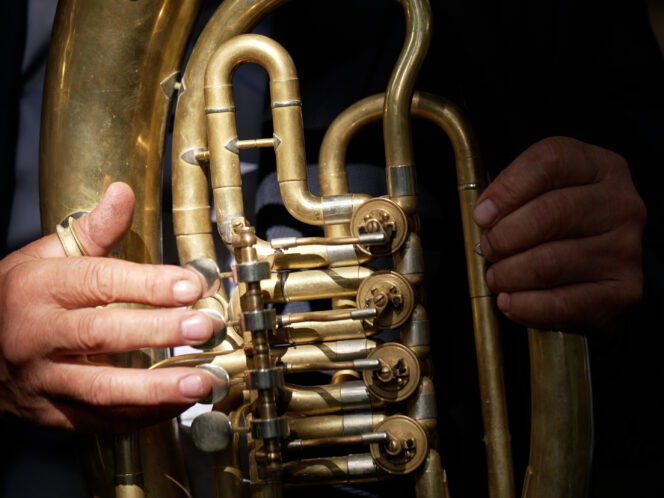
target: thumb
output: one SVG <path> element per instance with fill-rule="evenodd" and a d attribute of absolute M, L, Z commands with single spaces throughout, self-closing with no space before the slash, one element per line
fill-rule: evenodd
<path fill-rule="evenodd" d="M 109 186 L 96 208 L 76 221 L 75 229 L 77 237 L 89 256 L 105 256 L 127 233 L 131 225 L 135 203 L 135 198 L 132 190 L 126 183 L 116 182 Z M 53 257 L 65 257 L 66 254 L 56 234 L 51 234 L 25 247 L 20 251 L 25 255 L 42 258 Z"/>

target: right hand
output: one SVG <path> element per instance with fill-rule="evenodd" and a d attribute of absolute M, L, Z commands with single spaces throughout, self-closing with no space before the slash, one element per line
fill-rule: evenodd
<path fill-rule="evenodd" d="M 45 425 L 80 430 L 122 431 L 173 416 L 210 393 L 212 387 L 207 373 L 191 368 L 171 368 L 151 370 L 120 368 L 87 362 L 85 355 L 127 351 L 142 348 L 202 344 L 212 336 L 213 328 L 210 319 L 200 312 L 177 308 L 193 304 L 202 294 L 202 281 L 191 271 L 173 266 L 144 265 L 103 257 L 123 238 L 130 228 L 134 204 L 133 192 L 126 184 L 116 183 L 109 187 L 97 208 L 77 221 L 76 228 L 79 239 L 91 257 L 67 258 L 56 234 L 44 237 L 16 251 L 0 261 L 0 413 L 9 413 Z M 107 303 L 136 303 L 172 309 L 140 309 L 100 308 Z"/>

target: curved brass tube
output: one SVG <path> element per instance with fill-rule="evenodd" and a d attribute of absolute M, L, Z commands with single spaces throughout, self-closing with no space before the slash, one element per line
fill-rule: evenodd
<path fill-rule="evenodd" d="M 171 102 L 187 40 L 200 7 L 201 1 L 158 0 L 151 2 L 100 2 L 96 0 L 64 0 L 59 3 L 52 35 L 45 83 L 40 144 L 40 187 L 42 230 L 50 234 L 58 223 L 74 212 L 90 210 L 98 203 L 107 186 L 114 181 L 124 181 L 133 188 L 136 198 L 136 208 L 130 233 L 118 248 L 117 256 L 137 262 L 161 263 L 161 187 L 164 138 Z M 98 437 L 84 461 L 90 468 L 90 490 L 95 496 L 106 497 L 139 496 L 148 488 L 161 497 L 188 496 L 187 481 L 178 447 L 174 421 L 141 430 L 138 434 L 113 438 Z M 144 367 L 167 356 L 166 350 L 144 350 L 105 358 L 124 367 Z M 127 451 L 136 446 L 145 450 L 137 452 Z"/>
<path fill-rule="evenodd" d="M 481 166 L 479 151 L 471 128 L 457 108 L 444 98 L 417 91 L 413 97 L 411 110 L 413 114 L 434 121 L 449 135 L 455 155 L 466 252 L 466 256 L 474 322 L 481 396 L 483 400 L 482 406 L 489 473 L 489 487 L 496 496 L 507 497 L 515 495 L 510 440 L 498 323 L 490 292 L 484 279 L 488 263 L 472 251 L 481 237 L 481 231 L 472 220 L 472 209 L 479 194 L 487 182 Z M 321 163 L 325 163 L 327 169 L 335 171 L 344 164 L 347 147 L 353 134 L 363 126 L 381 118 L 384 99 L 383 93 L 365 98 L 347 109 L 330 127 L 321 148 Z M 398 265 L 402 254 L 395 257 Z M 352 127 L 349 123 L 358 123 Z"/>
<path fill-rule="evenodd" d="M 190 57 L 183 77 L 176 110 L 173 138 L 172 162 L 173 166 L 173 219 L 180 260 L 182 264 L 200 257 L 216 260 L 212 235 L 207 177 L 205 172 L 206 162 L 199 162 L 193 157 L 197 151 L 208 149 L 204 105 L 204 74 L 209 60 L 220 44 L 236 35 L 250 31 L 265 15 L 286 2 L 288 0 L 265 0 L 250 3 L 245 0 L 225 0 L 217 10 L 199 38 Z"/>
<path fill-rule="evenodd" d="M 296 71 L 290 55 L 277 42 L 260 35 L 240 35 L 221 45 L 213 55 L 208 65 L 205 81 L 205 96 L 212 183 L 219 230 L 226 245 L 232 244 L 232 235 L 229 224 L 229 212 L 240 218 L 244 210 L 242 201 L 239 153 L 243 143 L 237 136 L 234 99 L 232 89 L 232 74 L 241 63 L 254 62 L 265 68 L 269 74 L 274 133 L 273 138 L 265 141 L 274 148 L 277 164 L 277 175 L 284 205 L 292 216 L 299 220 L 312 225 L 322 225 L 331 220 L 335 222 L 348 222 L 354 208 L 368 199 L 369 195 L 350 195 L 328 199 L 311 194 L 308 188 L 300 96 Z"/>
<path fill-rule="evenodd" d="M 586 343 L 582 336 L 552 332 L 530 330 L 529 334 L 533 407 L 532 416 L 531 464 L 527 472 L 524 496 L 583 496 L 587 495 L 588 475 L 592 454 L 592 405 Z M 484 278 L 488 263 L 472 251 L 481 237 L 481 231 L 472 220 L 472 209 L 487 180 L 481 165 L 479 150 L 472 129 L 458 109 L 446 99 L 417 91 L 413 97 L 411 110 L 414 115 L 431 120 L 443 129 L 449 137 L 455 154 L 458 186 L 464 231 L 468 276 L 475 327 L 478 366 L 489 471 L 490 490 L 497 496 L 514 496 L 514 489 L 511 453 L 497 318 L 491 295 Z M 345 155 L 350 141 L 359 129 L 382 117 L 383 94 L 363 99 L 347 109 L 333 122 L 324 138 L 320 154 L 321 176 L 321 191 L 338 193 L 349 189 L 344 171 Z M 558 414 L 557 418 L 549 416 L 554 409 Z M 563 398 L 569 402 L 561 403 L 555 401 Z"/>
<path fill-rule="evenodd" d="M 405 43 L 389 82 L 385 96 L 383 126 L 387 172 L 388 191 L 390 198 L 399 204 L 407 214 L 415 214 L 417 207 L 417 193 L 410 121 L 410 107 L 416 79 L 429 47 L 431 28 L 431 12 L 429 2 L 425 0 L 401 0 L 407 22 Z"/>

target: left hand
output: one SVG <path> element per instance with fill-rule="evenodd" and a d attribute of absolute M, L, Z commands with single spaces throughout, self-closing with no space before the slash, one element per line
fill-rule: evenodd
<path fill-rule="evenodd" d="M 492 264 L 485 277 L 490 290 L 498 294 L 497 306 L 512 320 L 531 327 L 562 329 L 582 327 L 598 327 L 608 322 L 620 311 L 640 300 L 642 293 L 641 243 L 646 217 L 645 207 L 633 184 L 627 163 L 622 157 L 608 150 L 569 138 L 553 137 L 536 143 L 514 160 L 487 188 L 479 198 L 474 211 L 475 222 L 485 230 L 480 243 L 481 252 Z"/>

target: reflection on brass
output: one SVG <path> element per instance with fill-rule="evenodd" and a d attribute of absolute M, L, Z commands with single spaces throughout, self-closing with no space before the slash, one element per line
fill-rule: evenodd
<path fill-rule="evenodd" d="M 58 7 L 45 88 L 40 152 L 43 229 L 47 231 L 74 213 L 93 209 L 111 181 L 126 181 L 134 190 L 138 204 L 130 232 L 117 254 L 133 262 L 160 263 L 161 164 L 172 95 L 178 94 L 173 135 L 173 221 L 180 262 L 205 261 L 210 296 L 194 306 L 209 313 L 220 332 L 212 350 L 168 360 L 166 351 L 154 350 L 99 356 L 93 360 L 133 368 L 209 365 L 223 367 L 229 374 L 229 395 L 214 408 L 228 413 L 233 427 L 247 433 L 248 469 L 243 469 L 237 430 L 223 442 L 229 446 L 214 457 L 214 486 L 216 497 L 241 497 L 243 476 L 248 476 L 253 496 L 279 497 L 283 486 L 368 481 L 413 471 L 417 498 L 449 497 L 446 475 L 436 451 L 437 404 L 432 379 L 428 319 L 423 304 L 425 268 L 416 215 L 418 196 L 410 123 L 411 114 L 433 121 L 448 135 L 455 154 L 482 403 L 490 496 L 500 498 L 515 496 L 497 315 L 484 278 L 488 263 L 474 251 L 482 232 L 472 221 L 472 209 L 487 181 L 474 134 L 460 111 L 445 99 L 413 90 L 429 44 L 431 23 L 429 0 L 399 0 L 406 16 L 404 45 L 384 93 L 368 97 L 348 108 L 332 123 L 322 142 L 319 161 L 320 197 L 308 190 L 300 97 L 295 67 L 288 53 L 272 39 L 246 33 L 286 0 L 223 0 L 198 39 L 182 76 L 180 65 L 201 1 L 100 2 L 95 0 L 62 0 Z M 530 331 L 533 408 L 531 450 L 524 497 L 583 496 L 587 487 L 592 435 L 586 342 L 579 335 Z M 119 439 L 98 437 L 92 453 L 83 459 L 95 476 L 89 490 L 96 496 L 189 496 L 173 423 L 165 423 Z M 324 227 L 323 237 L 261 241 L 245 216 L 239 151 L 257 146 L 274 149 L 279 186 L 286 209 L 301 222 Z M 269 74 L 273 131 L 268 137 L 238 138 L 231 78 L 238 64 L 250 61 L 262 65 Z M 360 128 L 382 119 L 389 196 L 375 199 L 349 190 L 345 161 L 347 145 Z M 350 454 L 341 448 L 342 456 L 310 458 L 281 463 L 281 444 L 319 446 L 329 442 L 350 443 L 385 432 L 388 440 L 371 443 L 371 453 Z M 264 380 L 283 366 L 295 371 L 341 368 L 326 385 L 306 386 Z M 218 233 L 239 266 L 218 270 L 210 212 L 208 176 L 211 180 Z M 275 316 L 271 304 L 330 299 L 330 310 Z M 61 227 L 59 233 L 70 256 L 84 253 L 72 228 Z M 402 344 L 367 340 L 379 330 L 401 328 Z M 375 271 L 369 265 L 376 256 L 392 255 L 392 270 Z M 229 299 L 217 279 L 233 276 L 239 287 Z"/>

